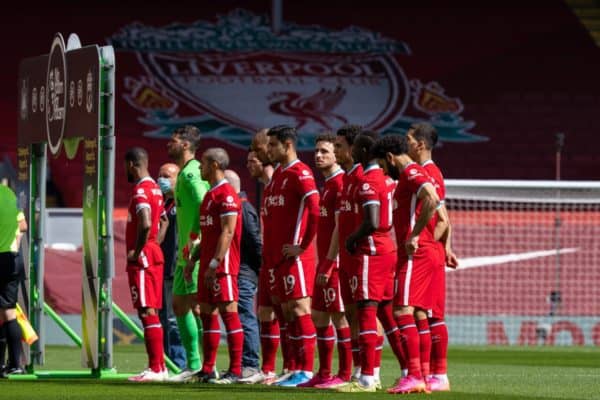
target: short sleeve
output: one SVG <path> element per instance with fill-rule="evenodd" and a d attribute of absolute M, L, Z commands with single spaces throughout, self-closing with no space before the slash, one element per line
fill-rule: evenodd
<path fill-rule="evenodd" d="M 356 199 L 358 204 L 363 207 L 370 205 L 380 205 L 379 194 L 375 185 L 366 180 L 362 180 L 362 182 L 360 182 L 356 192 Z"/>
<path fill-rule="evenodd" d="M 412 194 L 413 193 L 418 194 L 423 187 L 427 184 L 433 185 L 431 178 L 427 175 L 424 169 L 417 168 L 414 164 L 413 166 L 408 167 L 406 171 L 407 180 L 408 188 Z"/>
<path fill-rule="evenodd" d="M 297 177 L 297 188 L 298 194 L 305 198 L 316 193 L 318 196 L 318 192 L 313 174 L 307 167 L 301 168 Z"/>
<path fill-rule="evenodd" d="M 149 194 L 141 187 L 137 187 L 134 191 L 132 198 L 133 206 L 134 204 L 136 214 L 140 212 L 144 208 L 150 209 L 150 201 Z"/>
<path fill-rule="evenodd" d="M 218 205 L 218 210 L 220 217 L 231 215 L 237 215 L 241 211 L 240 207 L 240 203 L 238 199 L 236 194 L 231 191 L 227 191 L 222 194 L 219 198 Z"/>

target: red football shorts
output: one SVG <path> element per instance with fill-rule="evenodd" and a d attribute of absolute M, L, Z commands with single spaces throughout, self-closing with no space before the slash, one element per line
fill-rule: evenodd
<path fill-rule="evenodd" d="M 149 307 L 147 308 L 162 309 L 162 295 L 163 279 L 164 259 L 162 251 L 160 247 L 157 243 L 150 242 L 145 245 L 138 259 L 137 263 L 128 262 L 126 269 L 128 274 L 128 280 L 133 307 L 137 309 Z"/>
<path fill-rule="evenodd" d="M 226 303 L 234 301 L 238 301 L 239 297 L 238 286 L 238 277 L 234 275 L 219 273 L 210 288 L 205 287 L 204 276 L 208 267 L 201 268 L 203 267 L 201 265 L 198 277 L 198 293 L 197 298 L 199 303 L 215 304 L 220 303 Z"/>
<path fill-rule="evenodd" d="M 380 255 L 368 255 L 360 254 L 355 256 L 357 264 L 355 269 L 352 275 L 350 284 L 353 296 L 355 302 L 359 301 L 370 300 L 379 302 L 385 299 L 386 287 L 389 295 L 390 290 L 390 284 L 392 284 L 391 288 L 393 289 L 393 284 L 390 280 L 393 274 L 393 270 L 396 266 L 397 255 L 396 252 Z"/>
<path fill-rule="evenodd" d="M 415 253 L 410 257 L 403 256 L 399 259 L 397 276 L 396 291 L 394 302 L 394 306 L 411 306 L 426 310 L 431 310 L 433 303 L 430 286 L 434 275 L 434 269 L 439 268 L 438 263 L 438 253 L 434 246 L 419 247 Z"/>
<path fill-rule="evenodd" d="M 329 280 L 326 286 L 320 286 L 315 283 L 312 299 L 312 308 L 318 311 L 332 313 L 341 312 L 345 311 L 341 293 L 339 277 L 339 271 L 337 267 L 334 267 Z"/>
<path fill-rule="evenodd" d="M 438 242 L 436 244 L 436 249 L 438 253 L 438 265 L 434 268 L 430 288 L 430 295 L 432 298 L 432 314 L 433 318 L 443 319 L 445 314 L 445 299 L 446 295 L 445 284 L 445 261 L 446 256 L 444 246 Z"/>
<path fill-rule="evenodd" d="M 276 277 L 276 295 L 281 301 L 285 301 L 307 297 L 312 297 L 313 293 L 316 265 L 314 257 L 304 257 L 300 256 L 285 260 L 277 266 L 275 273 Z"/>

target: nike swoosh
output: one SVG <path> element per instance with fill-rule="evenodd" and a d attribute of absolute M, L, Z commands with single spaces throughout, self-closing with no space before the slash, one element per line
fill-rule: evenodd
<path fill-rule="evenodd" d="M 557 254 L 565 254 L 577 252 L 579 248 L 564 248 L 564 249 L 555 250 L 557 249 L 519 253 L 514 253 L 492 256 L 475 257 L 471 258 L 459 259 L 459 266 L 456 270 L 462 270 L 470 268 L 475 268 L 494 265 L 520 261 L 544 257 L 554 256 Z M 447 271 L 456 271 L 453 269 L 447 268 Z"/>

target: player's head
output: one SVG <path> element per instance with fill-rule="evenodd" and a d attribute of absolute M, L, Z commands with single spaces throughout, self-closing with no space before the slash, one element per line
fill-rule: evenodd
<path fill-rule="evenodd" d="M 399 166 L 397 160 L 398 157 L 404 156 L 408 157 L 408 146 L 406 137 L 398 135 L 387 135 L 379 139 L 378 139 L 371 149 L 371 156 L 377 159 L 383 167 L 387 175 L 388 175 L 394 179 L 398 179 L 399 175 Z"/>
<path fill-rule="evenodd" d="M 336 138 L 336 136 L 330 133 L 326 133 L 320 135 L 316 137 L 315 142 L 315 167 L 322 171 L 327 171 L 331 168 L 336 164 L 336 159 L 334 151 L 334 145 Z"/>
<path fill-rule="evenodd" d="M 225 178 L 238 194 L 241 190 L 241 181 L 239 175 L 234 171 L 230 169 L 226 169 L 224 172 L 224 176 Z"/>
<path fill-rule="evenodd" d="M 264 169 L 263 163 L 259 159 L 255 151 L 249 151 L 247 157 L 247 162 L 246 166 L 250 174 L 253 178 L 258 179 L 262 177 Z"/>
<path fill-rule="evenodd" d="M 127 177 L 128 182 L 135 182 L 142 177 L 147 176 L 148 166 L 148 154 L 144 148 L 138 147 L 134 147 L 127 150 L 125 154 L 125 162 Z"/>
<path fill-rule="evenodd" d="M 263 165 L 270 165 L 271 163 L 268 157 L 267 152 L 268 143 L 269 139 L 267 135 L 269 129 L 263 128 L 256 132 L 252 139 L 250 146 L 250 150 L 256 153 L 257 158 L 261 161 Z"/>
<path fill-rule="evenodd" d="M 354 162 L 351 149 L 353 143 L 356 136 L 362 132 L 362 128 L 357 125 L 345 125 L 336 131 L 336 140 L 334 146 L 335 155 L 338 163 L 339 163 L 346 167 L 351 166 Z"/>
<path fill-rule="evenodd" d="M 208 148 L 203 154 L 200 161 L 201 175 L 202 179 L 213 183 L 217 180 L 222 178 L 224 171 L 229 167 L 229 157 L 226 151 L 222 148 Z"/>
<path fill-rule="evenodd" d="M 424 122 L 420 123 L 416 123 L 411 125 L 406 135 L 409 150 L 409 154 L 415 161 L 422 152 L 427 152 L 430 157 L 430 153 L 438 142 L 438 135 L 436 129 L 429 123 Z"/>
<path fill-rule="evenodd" d="M 157 183 L 165 195 L 173 193 L 179 171 L 179 167 L 173 163 L 167 163 L 162 165 L 159 169 L 158 174 Z"/>
<path fill-rule="evenodd" d="M 352 147 L 352 156 L 355 162 L 359 162 L 364 166 L 374 158 L 371 155 L 371 149 L 374 144 L 379 136 L 375 131 L 369 131 L 365 130 L 354 139 Z"/>
<path fill-rule="evenodd" d="M 298 136 L 295 128 L 284 125 L 280 125 L 269 129 L 267 133 L 268 139 L 267 154 L 272 163 L 284 163 L 287 156 L 291 153 L 295 153 L 295 149 Z"/>
<path fill-rule="evenodd" d="M 170 139 L 167 144 L 167 151 L 168 155 L 171 159 L 176 161 L 181 159 L 186 153 L 193 156 L 196 152 L 197 148 L 199 147 L 201 134 L 197 127 L 189 125 L 185 125 L 174 130 Z"/>

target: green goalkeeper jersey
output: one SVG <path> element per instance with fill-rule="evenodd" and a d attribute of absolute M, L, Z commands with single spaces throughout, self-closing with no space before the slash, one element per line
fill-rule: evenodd
<path fill-rule="evenodd" d="M 190 159 L 179 173 L 175 187 L 174 194 L 176 200 L 177 226 L 179 243 L 178 250 L 178 264 L 186 265 L 183 259 L 183 248 L 188 243 L 190 232 L 198 233 L 200 232 L 199 219 L 199 212 L 202 201 L 210 186 L 208 182 L 202 180 L 200 170 L 200 165 L 199 161 L 195 159 Z"/>

